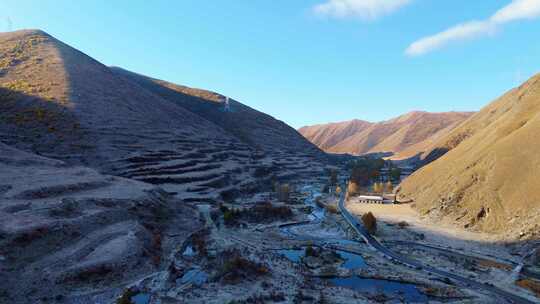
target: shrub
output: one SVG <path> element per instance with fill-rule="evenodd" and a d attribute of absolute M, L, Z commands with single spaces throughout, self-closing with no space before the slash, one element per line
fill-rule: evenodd
<path fill-rule="evenodd" d="M 333 169 L 331 170 L 330 171 L 330 177 L 329 184 L 332 186 L 337 185 L 338 181 L 338 174 L 337 170 Z"/>
<path fill-rule="evenodd" d="M 290 186 L 287 184 L 282 184 L 277 187 L 277 197 L 279 201 L 284 202 L 288 202 L 290 198 Z"/>
<path fill-rule="evenodd" d="M 517 285 L 523 288 L 528 289 L 536 294 L 537 297 L 540 297 L 540 281 L 538 281 L 531 279 L 521 279 L 517 281 L 516 284 Z"/>
<path fill-rule="evenodd" d="M 263 202 L 265 203 L 260 203 L 249 209 L 241 211 L 241 217 L 251 222 L 268 222 L 276 220 L 283 220 L 291 218 L 293 215 L 293 213 L 289 206 L 275 206 L 268 202 Z"/>
<path fill-rule="evenodd" d="M 137 293 L 136 291 L 130 288 L 125 290 L 124 291 L 120 297 L 116 300 L 116 304 L 133 304 L 131 298 L 138 294 Z"/>
<path fill-rule="evenodd" d="M 398 223 L 398 227 L 402 229 L 404 229 L 404 228 L 409 226 L 409 225 L 406 221 L 402 221 Z"/>
<path fill-rule="evenodd" d="M 231 210 L 226 207 L 220 208 L 223 213 L 224 222 L 228 226 L 234 226 L 238 225 L 240 220 L 251 222 L 259 223 L 264 222 L 270 222 L 278 220 L 285 220 L 290 218 L 294 215 L 290 207 L 286 206 L 275 206 L 268 202 L 259 203 L 252 207 L 248 209 L 244 209 L 240 210 L 234 209 Z"/>
<path fill-rule="evenodd" d="M 253 175 L 254 177 L 259 178 L 265 177 L 271 174 L 272 172 L 271 168 L 265 167 L 257 167 L 254 172 Z"/>
<path fill-rule="evenodd" d="M 369 212 L 365 214 L 361 217 L 364 226 L 371 234 L 375 234 L 377 229 L 377 225 L 375 216 L 370 212 Z"/>
<path fill-rule="evenodd" d="M 203 230 L 198 231 L 192 235 L 192 244 L 197 253 L 201 256 L 205 256 L 207 253 L 207 236 L 208 236 L 210 232 L 207 228 Z"/>
<path fill-rule="evenodd" d="M 392 168 L 390 172 L 390 178 L 395 181 L 399 181 L 401 177 L 402 170 L 399 168 Z"/>
<path fill-rule="evenodd" d="M 330 188 L 329 185 L 325 185 L 322 189 L 322 191 L 320 192 L 324 193 L 328 193 Z"/>
<path fill-rule="evenodd" d="M 319 256 L 319 252 L 314 247 L 310 246 L 309 246 L 305 248 L 304 254 L 306 257 L 310 256 L 317 257 Z"/>
<path fill-rule="evenodd" d="M 152 261 L 155 266 L 159 266 L 160 262 L 161 262 L 162 246 L 162 238 L 161 231 L 157 229 L 152 232 L 151 249 L 152 253 L 151 257 Z"/>
<path fill-rule="evenodd" d="M 338 213 L 338 209 L 336 204 L 327 204 L 325 207 L 325 208 L 329 213 L 336 214 Z"/>
<path fill-rule="evenodd" d="M 268 267 L 262 264 L 250 260 L 243 257 L 237 249 L 223 251 L 220 255 L 220 264 L 218 270 L 218 278 L 223 282 L 229 284 L 235 284 L 245 280 L 264 275 L 270 272 L 269 271 Z"/>
<path fill-rule="evenodd" d="M 231 209 L 233 210 L 228 210 L 223 213 L 223 217 L 225 225 L 230 226 L 234 226 L 238 224 L 238 222 L 240 215 L 240 211 L 239 211 L 235 209 Z"/>
<path fill-rule="evenodd" d="M 371 180 L 376 180 L 379 176 L 380 169 L 384 166 L 385 162 L 383 159 L 364 158 L 360 158 L 352 162 L 348 165 L 351 169 L 351 173 L 350 180 L 361 186 L 365 186 L 369 185 Z"/>
<path fill-rule="evenodd" d="M 356 182 L 352 181 L 349 181 L 347 190 L 349 195 L 355 195 L 359 193 L 359 186 Z"/>

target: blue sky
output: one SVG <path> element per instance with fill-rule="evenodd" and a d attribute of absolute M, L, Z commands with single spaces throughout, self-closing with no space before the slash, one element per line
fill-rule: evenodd
<path fill-rule="evenodd" d="M 297 127 L 304 125 L 357 118 L 372 121 L 384 120 L 412 110 L 443 111 L 477 110 L 506 91 L 540 71 L 540 0 L 496 0 L 482 1 L 460 0 L 235 0 L 121 1 L 3 0 L 0 4 L 0 31 L 28 28 L 39 28 L 104 63 L 180 84 L 213 90 L 231 97 Z"/>

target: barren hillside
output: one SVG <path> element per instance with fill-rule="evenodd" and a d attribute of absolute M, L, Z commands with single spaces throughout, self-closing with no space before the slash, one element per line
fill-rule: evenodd
<path fill-rule="evenodd" d="M 231 111 L 225 111 L 219 94 L 170 84 L 162 81 L 148 81 L 146 77 L 109 68 L 41 31 L 26 30 L 0 34 L 0 140 L 15 147 L 50 157 L 95 168 L 104 173 L 126 177 L 149 183 L 160 185 L 168 191 L 187 201 L 213 201 L 217 198 L 234 196 L 239 190 L 259 187 L 264 179 L 254 179 L 255 172 L 265 172 L 267 180 L 271 176 L 284 179 L 319 170 L 324 154 L 286 124 L 235 101 L 231 102 Z"/>
<path fill-rule="evenodd" d="M 360 120 L 352 120 L 350 121 L 316 125 L 303 127 L 299 129 L 299 132 L 313 143 L 322 149 L 329 149 L 333 147 L 349 137 L 361 132 L 373 124 L 369 122 Z"/>
<path fill-rule="evenodd" d="M 239 139 L 244 143 L 268 153 L 277 153 L 284 157 L 289 153 L 294 154 L 302 151 L 311 156 L 322 157 L 321 151 L 303 137 L 294 129 L 282 122 L 266 114 L 253 109 L 230 98 L 228 107 L 225 106 L 225 96 L 209 91 L 191 88 L 147 77 L 118 68 L 111 68 L 114 72 L 129 79 L 153 93 L 185 109 L 214 123 L 231 135 Z"/>
<path fill-rule="evenodd" d="M 84 303 L 95 302 L 86 297 L 93 296 L 88 288 L 103 289 L 103 293 L 117 293 L 127 281 L 137 279 L 154 271 L 162 259 L 168 256 L 173 246 L 185 240 L 192 231 L 201 228 L 196 210 L 181 203 L 155 186 L 123 178 L 102 175 L 89 168 L 69 165 L 63 162 L 24 152 L 0 143 L 0 265 L 2 281 L 0 285 L 0 299 L 12 303 L 36 303 L 47 302 Z M 176 234 L 173 238 L 167 233 L 172 226 Z"/>
<path fill-rule="evenodd" d="M 446 134 L 470 116 L 473 113 L 462 112 L 430 113 L 426 112 L 412 112 L 387 121 L 378 123 L 371 123 L 355 120 L 347 122 L 305 127 L 299 130 L 304 136 L 325 151 L 335 153 L 347 153 L 357 155 L 380 152 L 389 152 L 394 153 L 392 158 L 397 159 L 409 158 L 425 152 L 432 143 Z"/>
<path fill-rule="evenodd" d="M 507 233 L 513 236 L 531 237 L 540 231 L 540 180 L 538 176 L 540 169 L 540 155 L 537 150 L 540 145 L 540 75 L 536 75 L 518 88 L 512 90 L 486 107 L 434 144 L 433 150 L 450 151 L 443 156 L 414 174 L 402 183 L 402 194 L 415 199 L 417 208 L 422 212 L 438 218 L 443 217 L 467 227 L 489 232 Z"/>

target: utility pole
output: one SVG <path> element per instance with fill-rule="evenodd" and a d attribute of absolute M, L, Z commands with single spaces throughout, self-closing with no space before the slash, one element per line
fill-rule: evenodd
<path fill-rule="evenodd" d="M 230 110 L 230 106 L 229 97 L 225 97 L 224 106 L 224 110 L 225 112 L 229 112 Z"/>

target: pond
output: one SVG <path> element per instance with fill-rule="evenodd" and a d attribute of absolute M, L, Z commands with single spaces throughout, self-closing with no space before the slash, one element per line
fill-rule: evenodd
<path fill-rule="evenodd" d="M 345 278 L 333 278 L 329 280 L 333 285 L 353 289 L 357 291 L 374 295 L 382 294 L 389 297 L 401 299 L 408 303 L 428 303 L 428 297 L 419 291 L 417 287 L 413 284 L 403 283 L 386 280 L 361 278 L 357 276 Z"/>
<path fill-rule="evenodd" d="M 340 254 L 340 255 L 345 261 L 346 262 L 342 265 L 344 268 L 351 269 L 365 268 L 367 266 L 362 256 L 357 254 L 352 253 L 338 250 L 339 251 L 335 251 Z"/>
<path fill-rule="evenodd" d="M 151 296 L 147 293 L 140 293 L 132 297 L 131 298 L 131 302 L 135 304 L 148 304 L 150 301 Z"/>
<path fill-rule="evenodd" d="M 344 260 L 343 267 L 353 270 L 354 269 L 363 268 L 367 266 L 362 256 L 357 254 L 347 252 L 339 250 L 335 250 Z M 282 249 L 276 251 L 285 257 L 292 262 L 297 263 L 301 262 L 302 257 L 304 257 L 305 253 L 305 249 Z"/>
<path fill-rule="evenodd" d="M 304 249 L 282 249 L 276 251 L 281 255 L 285 256 L 286 258 L 292 262 L 297 263 L 299 263 L 304 255 Z"/>

